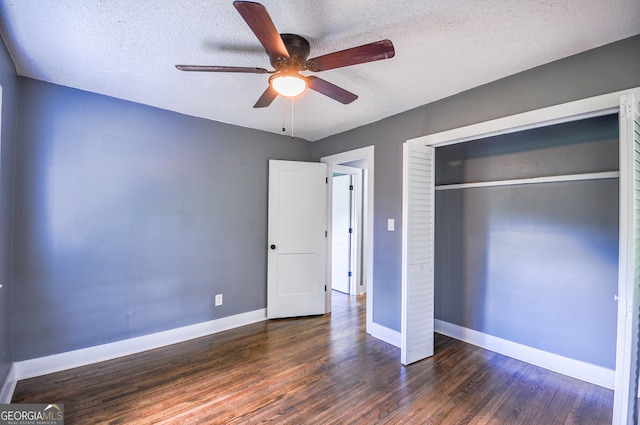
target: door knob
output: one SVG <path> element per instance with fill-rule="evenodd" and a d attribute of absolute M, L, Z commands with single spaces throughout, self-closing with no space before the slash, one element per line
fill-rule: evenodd
<path fill-rule="evenodd" d="M 270 248 L 273 250 L 277 249 L 276 248 L 276 245 L 272 244 L 271 246 L 270 244 Z"/>

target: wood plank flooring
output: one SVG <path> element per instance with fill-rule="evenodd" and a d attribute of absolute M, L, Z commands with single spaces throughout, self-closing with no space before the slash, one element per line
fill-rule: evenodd
<path fill-rule="evenodd" d="M 335 293 L 332 315 L 267 321 L 179 344 L 126 357 L 18 382 L 13 403 L 64 403 L 66 424 L 322 424 L 501 424 L 552 425 L 557 424 L 610 425 L 612 418 L 613 392 L 609 390 L 558 374 L 436 334 L 435 356 L 407 367 L 400 366 L 400 350 L 365 334 L 365 298 Z"/>

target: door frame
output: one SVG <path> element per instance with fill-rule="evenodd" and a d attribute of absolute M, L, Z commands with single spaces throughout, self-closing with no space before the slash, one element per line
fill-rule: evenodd
<path fill-rule="evenodd" d="M 637 424 L 638 412 L 638 334 L 640 330 L 639 315 L 639 277 L 637 273 L 640 267 L 638 256 L 638 212 L 638 193 L 639 167 L 638 142 L 640 136 L 637 129 L 638 117 L 638 98 L 631 93 L 621 97 L 619 117 L 620 133 L 620 201 L 619 271 L 618 276 L 618 292 L 616 296 L 618 307 L 615 389 L 613 416 L 613 424 Z"/>
<path fill-rule="evenodd" d="M 333 168 L 334 174 L 350 175 L 352 188 L 351 193 L 351 205 L 350 218 L 352 231 L 350 245 L 349 249 L 350 253 L 350 266 L 352 274 L 349 287 L 349 294 L 354 295 L 359 295 L 367 292 L 362 279 L 362 231 L 363 225 L 362 220 L 363 200 L 362 187 L 363 183 L 364 169 L 350 166 L 334 165 Z M 333 212 L 333 207 L 329 210 L 329 214 Z M 335 175 L 329 177 L 335 179 Z"/>
<path fill-rule="evenodd" d="M 364 206 L 362 217 L 363 222 L 362 243 L 362 279 L 365 284 L 367 296 L 366 301 L 366 332 L 376 337 L 373 322 L 373 306 L 374 286 L 373 282 L 374 210 L 374 157 L 375 149 L 373 145 L 361 148 L 323 157 L 319 161 L 328 164 L 328 175 L 333 176 L 333 166 L 355 161 L 366 160 L 367 166 L 364 170 L 363 201 Z M 327 313 L 331 311 L 331 268 L 332 248 L 331 231 L 332 189 L 332 179 L 329 179 L 328 196 L 328 230 L 329 240 L 327 246 L 327 292 L 326 309 Z"/>
<path fill-rule="evenodd" d="M 505 134 L 567 122 L 579 120 L 616 113 L 620 113 L 620 100 L 623 95 L 633 93 L 636 99 L 640 98 L 640 87 L 630 89 L 579 100 L 484 122 L 407 140 L 407 143 L 412 143 L 435 147 L 450 145 Z M 617 406 L 623 404 L 620 399 L 623 395 L 617 390 L 612 378 L 599 384 L 606 387 L 614 389 L 614 423 L 621 419 L 629 421 L 629 417 L 622 419 L 628 412 L 621 412 Z M 617 382 L 623 380 L 623 376 L 627 371 L 617 368 L 611 376 Z M 629 337 L 621 334 L 618 329 L 617 352 L 622 345 L 629 347 L 631 343 L 623 344 L 621 340 Z M 624 235 L 632 231 L 627 224 L 621 222 L 619 232 Z M 618 303 L 618 316 L 625 315 L 626 308 L 624 303 Z M 633 284 L 629 282 L 619 282 L 618 287 Z M 629 177 L 626 175 L 620 175 L 620 179 Z M 624 262 L 619 260 L 619 269 Z M 404 201 L 402 209 L 406 208 Z M 624 255 L 621 251 L 620 255 Z"/>

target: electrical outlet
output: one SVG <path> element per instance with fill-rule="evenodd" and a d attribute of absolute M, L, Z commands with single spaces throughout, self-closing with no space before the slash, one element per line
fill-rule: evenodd
<path fill-rule="evenodd" d="M 221 294 L 216 294 L 215 297 L 215 306 L 219 306 L 223 304 L 223 295 Z"/>

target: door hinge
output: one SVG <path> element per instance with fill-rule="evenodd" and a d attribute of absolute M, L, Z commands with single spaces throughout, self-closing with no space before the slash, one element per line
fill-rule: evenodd
<path fill-rule="evenodd" d="M 629 116 L 632 116 L 633 108 L 633 104 L 628 100 L 626 96 L 622 102 L 620 109 L 620 113 L 622 118 L 626 119 L 628 115 Z"/>
<path fill-rule="evenodd" d="M 328 236 L 328 231 L 325 230 L 325 238 L 329 237 Z"/>
<path fill-rule="evenodd" d="M 324 286 L 324 290 L 326 293 L 327 289 L 327 285 Z"/>
<path fill-rule="evenodd" d="M 632 314 L 633 306 L 627 299 L 619 297 L 616 294 L 613 299 L 619 303 L 619 315 L 623 317 L 628 317 Z"/>
<path fill-rule="evenodd" d="M 352 234 L 353 233 L 353 229 L 351 228 L 349 228 L 348 231 L 349 234 Z"/>
<path fill-rule="evenodd" d="M 328 184 L 328 177 L 325 178 L 325 183 Z"/>
<path fill-rule="evenodd" d="M 350 270 L 348 273 L 348 277 L 352 277 L 352 273 Z"/>
<path fill-rule="evenodd" d="M 350 185 L 349 188 L 350 191 L 353 191 L 354 190 L 354 186 L 352 185 Z"/>

